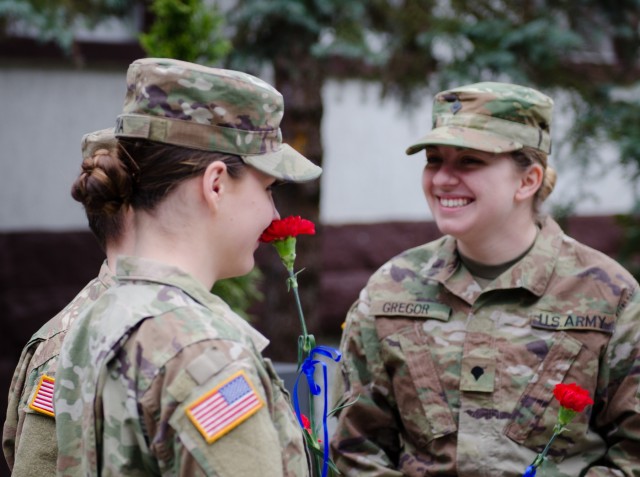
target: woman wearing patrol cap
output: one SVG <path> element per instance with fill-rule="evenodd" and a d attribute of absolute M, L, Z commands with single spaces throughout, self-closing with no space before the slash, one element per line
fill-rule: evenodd
<path fill-rule="evenodd" d="M 372 476 L 520 476 L 550 439 L 558 414 L 558 403 L 552 396 L 556 383 L 576 383 L 588 391 L 596 403 L 578 415 L 554 443 L 538 475 L 553 476 L 640 475 L 640 297 L 636 280 L 616 262 L 566 236 L 551 218 L 540 215 L 539 206 L 552 190 L 556 176 L 546 163 L 551 150 L 550 129 L 553 100 L 530 88 L 504 83 L 478 83 L 440 92 L 434 100 L 434 128 L 406 151 L 409 155 L 425 149 L 427 161 L 422 180 L 424 194 L 443 237 L 398 255 L 379 269 L 371 278 L 348 314 L 342 344 L 345 382 L 344 399 L 357 401 L 341 411 L 332 444 L 333 458 L 345 475 Z"/>
<path fill-rule="evenodd" d="M 281 380 L 261 353 L 269 342 L 209 291 L 216 280 L 249 273 L 260 234 L 278 215 L 270 193 L 275 180 L 306 181 L 317 178 L 322 170 L 282 142 L 279 126 L 283 111 L 282 95 L 262 80 L 240 72 L 211 68 L 169 59 L 141 59 L 131 64 L 127 74 L 127 96 L 116 126 L 121 161 L 129 172 L 125 181 L 115 181 L 109 194 L 95 195 L 94 208 L 116 210 L 118 205 L 130 204 L 134 212 L 136 236 L 132 255 L 119 258 L 116 267 L 117 284 L 74 323 L 64 344 L 55 392 L 58 443 L 58 476 L 121 475 L 301 476 L 309 475 L 303 439 Z"/>
<path fill-rule="evenodd" d="M 117 157 L 117 144 L 112 127 L 84 135 L 81 142 L 83 162 L 81 170 L 72 187 L 71 194 L 75 200 L 83 204 L 91 230 L 106 254 L 106 259 L 100 268 L 98 276 L 89 282 L 73 299 L 68 305 L 33 334 L 23 349 L 11 383 L 7 410 L 2 439 L 4 455 L 13 477 L 41 475 L 54 475 L 56 471 L 57 449 L 55 429 L 55 413 L 53 408 L 51 392 L 55 382 L 61 346 L 70 325 L 84 309 L 89 307 L 105 291 L 114 284 L 113 273 L 117 256 L 131 252 L 134 234 L 129 207 L 119 207 L 117 213 L 96 212 L 91 205 L 91 196 L 83 192 L 88 188 L 100 188 L 102 183 L 102 170 L 111 170 L 114 176 L 126 173 Z"/>

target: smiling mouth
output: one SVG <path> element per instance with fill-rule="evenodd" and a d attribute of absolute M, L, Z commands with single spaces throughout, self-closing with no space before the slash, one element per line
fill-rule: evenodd
<path fill-rule="evenodd" d="M 445 198 L 439 197 L 439 202 L 443 207 L 452 208 L 456 208 L 463 207 L 467 205 L 473 201 L 467 198 Z"/>

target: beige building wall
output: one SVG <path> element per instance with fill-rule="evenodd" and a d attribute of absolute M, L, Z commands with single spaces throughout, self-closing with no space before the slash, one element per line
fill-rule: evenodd
<path fill-rule="evenodd" d="M 0 66 L 0 93 L 2 108 L 0 120 L 0 231 L 86 229 L 86 219 L 80 205 L 70 197 L 70 188 L 80 169 L 81 159 L 80 139 L 84 133 L 114 125 L 116 116 L 121 108 L 125 92 L 124 71 L 101 71 L 54 68 L 42 68 L 35 66 Z"/>
<path fill-rule="evenodd" d="M 392 100 L 380 101 L 380 86 L 355 81 L 345 82 L 329 81 L 324 91 L 325 107 L 323 130 L 325 172 L 322 177 L 321 217 L 324 223 L 336 224 L 372 222 L 430 220 L 431 216 L 421 191 L 421 174 L 425 159 L 422 153 L 411 156 L 405 156 L 404 149 L 431 128 L 431 97 L 425 96 L 422 102 L 411 109 Z M 633 203 L 632 187 L 622 170 L 617 166 L 615 149 L 606 145 L 600 150 L 603 160 L 584 170 L 580 168 L 578 159 L 571 154 L 564 134 L 573 120 L 566 112 L 564 97 L 554 96 L 556 104 L 553 131 L 553 152 L 549 162 L 558 172 L 558 182 L 546 206 L 574 203 L 576 216 L 605 215 L 628 212 Z"/>
<path fill-rule="evenodd" d="M 0 95 L 2 107 L 0 126 L 0 231 L 69 230 L 86 230 L 86 220 L 80 206 L 70 198 L 69 190 L 80 168 L 80 139 L 84 133 L 113 125 L 121 107 L 125 91 L 125 72 L 123 68 L 95 70 L 14 64 L 0 66 Z M 430 128 L 431 99 L 427 97 L 412 111 L 392 100 L 380 100 L 378 85 L 352 81 L 328 81 L 324 90 L 325 112 L 322 130 L 325 151 L 321 201 L 321 220 L 326 224 L 365 223 L 392 221 L 419 221 L 431 219 L 421 192 L 420 179 L 424 158 L 420 155 L 408 157 L 403 153 L 406 146 Z M 632 203 L 631 188 L 614 165 L 613 152 L 608 155 L 611 163 L 586 172 L 576 170 L 575 160 L 563 149 L 561 131 L 555 130 L 553 162 L 560 171 L 560 180 L 551 203 L 573 201 L 586 191 L 589 195 L 577 203 L 576 211 L 582 215 L 600 215 L 627 211 Z M 555 118 L 562 129 L 563 121 Z"/>

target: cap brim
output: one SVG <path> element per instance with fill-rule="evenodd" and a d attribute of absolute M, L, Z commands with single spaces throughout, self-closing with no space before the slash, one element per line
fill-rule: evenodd
<path fill-rule="evenodd" d="M 523 144 L 501 136 L 485 131 L 469 128 L 454 126 L 446 126 L 432 129 L 428 134 L 406 149 L 406 155 L 412 155 L 424 149 L 430 145 L 443 145 L 478 150 L 497 154 L 519 150 L 523 148 Z"/>
<path fill-rule="evenodd" d="M 257 155 L 245 155 L 241 156 L 244 162 L 266 174 L 282 180 L 294 182 L 304 182 L 313 180 L 319 177 L 322 172 L 321 168 L 309 160 L 290 146 L 283 143 L 281 147 L 278 151 Z"/>
<path fill-rule="evenodd" d="M 107 150 L 117 146 L 117 139 L 115 135 L 115 131 L 113 127 L 84 134 L 81 140 L 81 146 L 83 157 L 91 157 L 97 150 L 106 148 Z"/>

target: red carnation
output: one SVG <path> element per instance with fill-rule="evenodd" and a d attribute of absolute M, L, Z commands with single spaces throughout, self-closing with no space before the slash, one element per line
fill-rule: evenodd
<path fill-rule="evenodd" d="M 311 235 L 315 234 L 315 227 L 314 223 L 299 216 L 290 216 L 280 220 L 274 220 L 266 230 L 262 234 L 259 241 L 267 243 L 279 240 L 284 240 L 289 237 L 295 237 L 302 234 L 307 234 Z"/>
<path fill-rule="evenodd" d="M 555 386 L 554 391 L 554 395 L 562 407 L 569 409 L 576 412 L 582 412 L 585 407 L 594 403 L 589 395 L 588 391 L 582 388 L 575 383 L 565 384 L 560 383 Z"/>
<path fill-rule="evenodd" d="M 558 411 L 558 421 L 553 429 L 553 434 L 541 453 L 539 453 L 525 471 L 523 477 L 535 477 L 538 468 L 546 459 L 550 446 L 557 436 L 564 431 L 566 427 L 578 413 L 583 411 L 585 407 L 594 403 L 589 395 L 588 391 L 582 388 L 575 383 L 565 384 L 560 383 L 555 386 L 553 391 L 555 398 L 560 402 L 560 408 Z"/>

